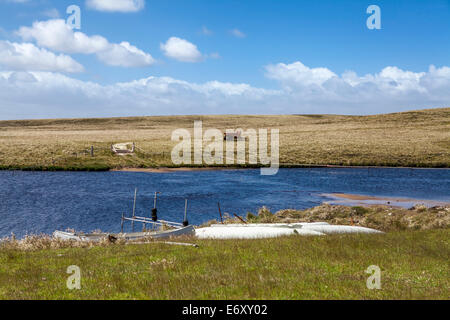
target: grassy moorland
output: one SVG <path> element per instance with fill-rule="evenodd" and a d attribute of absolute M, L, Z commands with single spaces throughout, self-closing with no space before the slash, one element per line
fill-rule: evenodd
<path fill-rule="evenodd" d="M 264 240 L 228 241 L 208 240 L 196 241 L 198 248 L 171 246 L 159 243 L 152 243 L 141 245 L 114 245 L 85 248 L 45 249 L 30 251 L 0 249 L 0 299 L 448 299 L 450 286 L 448 262 L 450 258 L 449 229 L 422 231 L 407 231 L 377 235 L 342 235 L 319 237 L 290 237 Z M 381 267 L 381 290 L 367 290 L 366 280 L 370 276 L 364 272 L 371 264 Z M 66 271 L 71 264 L 81 268 L 81 290 L 68 290 L 66 286 L 68 275 Z"/>
<path fill-rule="evenodd" d="M 305 115 L 267 116 L 180 116 L 91 119 L 72 119 L 0 121 L 0 168 L 7 169 L 88 170 L 103 170 L 130 167 L 138 168 L 167 167 L 173 166 L 170 157 L 171 150 L 176 143 L 170 140 L 173 129 L 184 128 L 193 131 L 194 120 L 203 120 L 203 129 L 216 128 L 221 130 L 243 128 L 263 128 L 280 130 L 280 164 L 288 166 L 327 165 L 373 166 L 450 167 L 450 108 L 443 108 L 410 112 L 369 116 Z M 136 155 L 122 157 L 113 155 L 110 149 L 112 143 L 135 142 L 138 148 Z M 92 145 L 95 149 L 95 156 L 91 157 L 87 151 Z"/>
<path fill-rule="evenodd" d="M 0 244 L 0 299 L 448 299 L 450 292 L 450 268 L 448 262 L 450 258 L 450 207 L 438 207 L 429 209 L 419 206 L 409 210 L 382 206 L 370 208 L 325 205 L 303 211 L 283 210 L 274 215 L 263 208 L 256 214 L 247 216 L 249 221 L 258 222 L 301 221 L 326 221 L 333 223 L 350 224 L 352 220 L 356 225 L 375 226 L 388 233 L 372 235 L 334 235 L 314 237 L 297 236 L 257 240 L 197 240 L 189 238 L 177 240 L 199 244 L 199 248 L 174 246 L 156 242 L 144 244 L 105 243 L 97 244 L 60 241 L 45 237 L 32 237 L 21 240 L 9 240 Z M 370 275 L 365 272 L 370 265 L 378 265 L 381 270 L 381 290 L 369 290 L 366 286 L 367 279 Z M 78 266 L 81 271 L 81 290 L 69 290 L 66 286 L 68 275 L 65 270 L 72 265 Z"/>

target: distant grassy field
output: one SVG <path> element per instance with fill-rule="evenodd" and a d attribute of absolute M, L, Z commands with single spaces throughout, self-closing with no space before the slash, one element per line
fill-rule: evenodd
<path fill-rule="evenodd" d="M 262 240 L 228 241 L 208 240 L 196 241 L 200 248 L 171 246 L 159 243 L 140 245 L 111 245 L 104 247 L 28 250 L 0 249 L 0 299 L 448 299 L 450 292 L 449 269 L 448 262 L 450 258 L 449 229 L 437 230 L 396 232 L 380 235 L 342 235 L 319 237 L 292 237 Z M 369 276 L 365 271 L 371 264 L 381 267 L 381 290 L 368 290 L 365 282 Z M 65 284 L 69 275 L 65 272 L 70 264 L 81 268 L 81 290 L 68 290 Z"/>
<path fill-rule="evenodd" d="M 273 116 L 183 116 L 88 119 L 0 121 L 0 168 L 67 170 L 103 170 L 128 167 L 140 168 L 166 166 L 173 166 L 170 157 L 171 150 L 176 143 L 171 141 L 171 134 L 174 129 L 185 128 L 192 131 L 194 120 L 202 120 L 204 129 L 217 128 L 221 130 L 243 128 L 263 128 L 280 130 L 280 163 L 287 166 L 318 165 L 378 166 L 443 167 L 450 167 L 450 108 L 446 108 L 373 116 L 297 115 Z M 139 151 L 133 156 L 118 157 L 109 150 L 112 143 L 135 142 Z M 91 157 L 86 151 L 94 146 L 95 156 Z"/>

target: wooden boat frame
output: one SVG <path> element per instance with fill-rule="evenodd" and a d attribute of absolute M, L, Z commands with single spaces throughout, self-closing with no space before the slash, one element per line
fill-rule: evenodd
<path fill-rule="evenodd" d="M 107 238 L 113 242 L 119 239 L 123 239 L 129 241 L 137 240 L 147 238 L 158 239 L 182 236 L 190 236 L 195 235 L 195 230 L 193 226 L 188 225 L 187 218 L 187 198 L 185 204 L 184 222 L 180 223 L 157 219 L 156 214 L 156 207 L 157 195 L 160 192 L 155 192 L 154 207 L 155 213 L 155 217 L 150 218 L 135 215 L 137 190 L 136 187 L 134 197 L 133 210 L 131 219 L 123 214 L 121 220 L 121 231 L 119 234 L 107 233 L 95 233 L 89 234 L 59 231 L 58 230 L 53 233 L 53 237 L 65 240 L 88 241 L 97 242 Z M 146 231 L 146 229 L 147 225 L 152 225 L 153 230 L 156 226 L 171 227 L 172 229 L 161 231 Z M 124 233 L 124 223 L 129 220 L 132 224 L 133 233 Z M 141 232 L 134 232 L 134 222 L 143 223 L 144 229 L 145 231 Z"/>
<path fill-rule="evenodd" d="M 121 239 L 128 241 L 142 240 L 147 238 L 152 239 L 165 239 L 174 237 L 185 236 L 190 236 L 195 235 L 195 230 L 193 226 L 188 226 L 186 227 L 164 231 L 146 232 L 122 233 L 117 234 L 99 233 L 93 234 L 75 233 L 60 231 L 56 231 L 53 233 L 53 237 L 64 240 L 71 240 L 87 242 L 99 242 L 105 239 L 116 241 L 116 240 Z"/>

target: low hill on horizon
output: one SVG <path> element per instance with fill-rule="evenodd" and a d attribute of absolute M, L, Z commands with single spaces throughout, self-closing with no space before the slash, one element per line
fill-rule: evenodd
<path fill-rule="evenodd" d="M 406 114 L 415 115 L 422 115 L 425 113 L 433 114 L 434 113 L 450 113 L 450 107 L 442 107 L 434 108 L 422 109 L 398 112 L 365 115 L 351 115 L 329 114 L 260 114 L 222 114 L 200 115 L 191 114 L 181 115 L 154 115 L 132 116 L 93 117 L 81 118 L 76 117 L 72 118 L 47 118 L 25 119 L 0 120 L 0 127 L 9 126 L 43 125 L 52 123 L 55 124 L 71 123 L 90 124 L 97 124 L 101 122 L 120 122 L 125 120 L 132 121 L 137 121 L 149 118 L 161 119 L 166 118 L 180 118 L 191 117 L 195 118 L 202 117 L 247 117 L 245 116 L 257 117 L 300 116 L 313 118 L 332 117 L 373 117 L 392 116 L 397 115 L 401 116 Z"/>

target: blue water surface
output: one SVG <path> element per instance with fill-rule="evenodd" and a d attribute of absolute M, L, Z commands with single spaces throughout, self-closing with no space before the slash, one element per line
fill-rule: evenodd
<path fill-rule="evenodd" d="M 276 176 L 262 176 L 258 170 L 199 171 L 166 173 L 102 172 L 38 172 L 0 171 L 0 237 L 8 236 L 12 233 L 19 237 L 29 234 L 51 233 L 55 230 L 65 230 L 69 228 L 86 232 L 98 229 L 108 232 L 119 232 L 122 213 L 131 216 L 135 186 L 138 190 L 136 211 L 138 215 L 150 217 L 155 190 L 161 192 L 158 201 L 159 218 L 179 222 L 183 221 L 185 198 L 189 199 L 188 212 L 189 221 L 195 225 L 219 217 L 217 204 L 219 201 L 223 212 L 244 215 L 248 212 L 257 212 L 258 208 L 266 206 L 274 212 L 285 208 L 304 209 L 318 205 L 328 199 L 321 194 L 333 192 L 392 197 L 402 197 L 450 202 L 450 169 L 360 168 L 321 168 L 317 169 L 281 169 Z M 125 230 L 130 231 L 130 223 Z"/>

